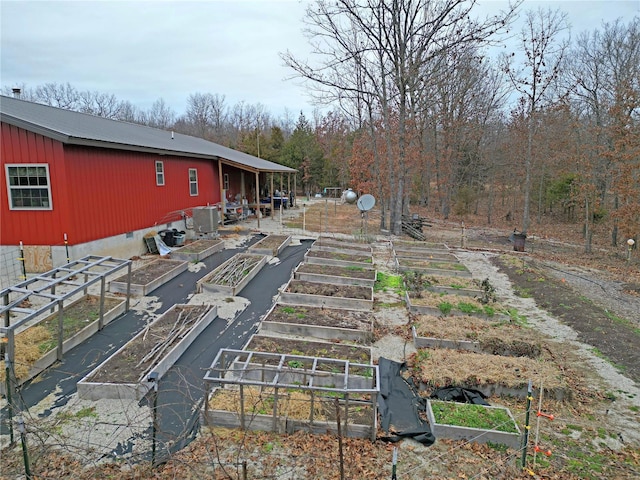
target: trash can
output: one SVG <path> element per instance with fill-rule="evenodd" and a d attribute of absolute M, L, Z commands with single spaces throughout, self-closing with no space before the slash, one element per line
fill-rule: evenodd
<path fill-rule="evenodd" d="M 525 243 L 527 235 L 523 233 L 517 234 L 519 233 L 515 233 L 513 236 L 514 246 L 514 251 L 524 252 L 525 248 Z"/>
<path fill-rule="evenodd" d="M 174 235 L 174 231 L 170 230 L 162 230 L 158 232 L 160 237 L 165 244 L 170 247 L 171 247 L 175 246 Z"/>
<path fill-rule="evenodd" d="M 186 233 L 185 231 L 178 231 L 177 229 L 173 229 L 173 240 L 174 246 L 179 247 L 184 245 L 184 244 Z"/>

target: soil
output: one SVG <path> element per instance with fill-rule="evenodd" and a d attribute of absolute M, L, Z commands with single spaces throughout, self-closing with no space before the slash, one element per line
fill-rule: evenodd
<path fill-rule="evenodd" d="M 324 296 L 359 299 L 371 300 L 372 295 L 371 288 L 367 287 L 347 285 L 341 285 L 325 284 L 296 280 L 292 280 L 289 284 L 287 292 L 294 293 L 307 294 Z"/>
<path fill-rule="evenodd" d="M 314 357 L 320 357 L 345 360 L 356 363 L 369 364 L 371 360 L 371 354 L 369 349 L 357 346 L 337 343 L 321 342 L 308 341 L 290 338 L 259 336 L 255 335 L 244 350 L 253 351 L 266 352 Z"/>
<path fill-rule="evenodd" d="M 152 261 L 137 269 L 131 272 L 131 285 L 146 285 L 174 269 L 179 265 L 185 263 L 182 261 L 159 258 L 159 259 Z M 127 275 L 123 275 L 112 281 L 116 282 L 127 282 Z"/>
<path fill-rule="evenodd" d="M 183 331 L 183 335 L 176 335 L 174 329 L 177 320 L 183 321 L 187 329 L 194 327 L 202 317 L 212 308 L 206 304 L 198 306 L 179 306 L 169 310 L 160 318 L 148 326 L 144 334 L 136 337 L 129 342 L 119 353 L 103 363 L 100 369 L 87 380 L 91 382 L 114 383 L 136 383 L 140 381 L 141 375 L 146 374 L 151 367 L 162 359 L 162 354 L 157 358 L 152 357 L 144 361 L 145 356 L 159 345 L 165 344 L 164 354 L 169 353 L 174 345 L 178 343 L 187 332 Z"/>
<path fill-rule="evenodd" d="M 371 263 L 371 256 L 365 255 L 357 255 L 344 253 L 334 252 L 330 252 L 311 249 L 307 254 L 308 256 L 313 257 L 324 258 L 329 259 L 346 261 L 367 263 Z"/>
<path fill-rule="evenodd" d="M 364 253 L 370 253 L 372 248 L 367 245 L 355 244 L 334 239 L 329 239 L 320 237 L 314 244 L 321 247 L 323 246 L 336 248 L 340 248 L 348 250 L 352 250 L 361 251 Z"/>
<path fill-rule="evenodd" d="M 176 250 L 176 252 L 183 253 L 189 253 L 194 254 L 203 252 L 208 249 L 223 242 L 220 240 L 214 240 L 200 239 L 202 240 L 197 240 L 191 243 L 186 244 L 182 247 Z"/>
<path fill-rule="evenodd" d="M 510 279 L 516 292 L 523 296 L 530 296 L 534 298 L 537 305 L 574 329 L 578 334 L 579 340 L 590 345 L 616 365 L 619 370 L 636 382 L 640 382 L 640 351 L 638 347 L 640 339 L 640 331 L 636 325 L 618 317 L 575 290 L 564 281 L 557 281 L 543 264 L 528 258 L 525 266 L 509 264 L 496 256 L 493 261 Z"/>
<path fill-rule="evenodd" d="M 260 249 L 264 248 L 276 250 L 287 240 L 288 236 L 280 235 L 269 235 L 264 238 L 255 244 L 250 247 L 249 250 L 253 248 L 260 248 Z"/>
<path fill-rule="evenodd" d="M 463 265 L 459 263 L 449 262 L 441 262 L 429 260 L 408 259 L 404 258 L 398 258 L 398 263 L 403 266 L 422 268 L 435 269 L 447 271 L 464 271 L 468 270 Z"/>
<path fill-rule="evenodd" d="M 367 312 L 337 309 L 325 309 L 314 307 L 277 305 L 269 315 L 264 319 L 267 321 L 323 326 L 352 329 L 357 330 L 371 330 L 373 322 L 373 314 Z"/>
<path fill-rule="evenodd" d="M 364 279 L 371 280 L 375 280 L 376 277 L 375 270 L 371 269 L 366 269 L 359 267 L 345 267 L 329 265 L 309 264 L 302 264 L 297 270 L 298 272 L 342 277 Z"/>
<path fill-rule="evenodd" d="M 100 296 L 89 295 L 70 306 L 64 309 L 63 332 L 63 336 L 64 340 L 70 338 L 89 324 L 99 318 L 100 310 Z M 47 327 L 55 338 L 57 337 L 58 327 L 58 317 L 56 313 L 53 318 L 43 321 L 40 325 Z M 104 311 L 105 313 L 122 303 L 122 299 L 104 296 Z"/>

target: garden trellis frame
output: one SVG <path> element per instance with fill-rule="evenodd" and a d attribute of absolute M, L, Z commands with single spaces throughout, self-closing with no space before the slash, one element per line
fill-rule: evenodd
<path fill-rule="evenodd" d="M 127 282 L 128 286 L 125 307 L 125 311 L 129 311 L 132 260 L 126 260 L 89 255 L 28 279 L 15 285 L 0 291 L 0 296 L 3 300 L 0 309 L 0 315 L 3 320 L 0 330 L 0 336 L 5 346 L 5 352 L 11 366 L 10 382 L 15 379 L 15 335 L 36 322 L 43 315 L 58 309 L 58 334 L 57 359 L 62 361 L 63 351 L 63 334 L 64 302 L 81 292 L 88 293 L 88 288 L 97 282 L 101 282 L 99 330 L 103 328 L 104 303 L 107 277 L 123 268 L 128 267 Z M 40 304 L 30 309 L 31 300 L 40 299 Z M 14 388 L 12 384 L 7 388 Z"/>
<path fill-rule="evenodd" d="M 344 420 L 347 432 L 349 428 L 348 408 L 351 396 L 363 396 L 368 397 L 367 403 L 371 408 L 370 440 L 375 441 L 377 430 L 377 402 L 380 391 L 380 379 L 377 365 L 355 363 L 347 360 L 299 355 L 228 349 L 220 349 L 204 377 L 206 394 L 204 405 L 204 417 L 208 418 L 208 400 L 213 389 L 221 385 L 238 386 L 240 391 L 240 427 L 244 429 L 247 422 L 245 418 L 243 386 L 274 389 L 273 425 L 274 429 L 278 419 L 277 399 L 280 391 L 285 392 L 291 389 L 299 390 L 309 394 L 311 403 L 309 424 L 313 425 L 313 403 L 316 395 L 324 395 L 336 398 L 343 394 L 346 414 Z M 362 378 L 349 372 L 353 370 L 366 369 L 372 374 L 366 377 L 371 382 L 369 387 L 361 385 Z M 342 385 L 321 385 L 327 378 L 342 379 Z M 309 368 L 291 368 L 290 362 L 312 366 Z M 329 370 L 326 365 L 332 365 Z"/>

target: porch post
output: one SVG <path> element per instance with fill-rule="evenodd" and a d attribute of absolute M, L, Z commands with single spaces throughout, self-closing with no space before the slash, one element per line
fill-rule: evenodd
<path fill-rule="evenodd" d="M 261 207 L 260 200 L 260 192 L 259 175 L 259 171 L 255 171 L 255 181 L 256 185 L 255 196 L 256 207 L 257 225 L 259 229 L 260 227 L 260 220 L 261 212 L 260 205 Z"/>

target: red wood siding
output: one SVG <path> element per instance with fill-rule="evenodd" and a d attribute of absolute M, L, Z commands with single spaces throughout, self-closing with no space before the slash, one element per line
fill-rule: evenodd
<path fill-rule="evenodd" d="M 216 161 L 78 146 L 64 146 L 59 142 L 3 124 L 2 129 L 2 178 L 3 184 L 1 212 L 2 235 L 1 244 L 8 245 L 17 244 L 20 240 L 29 245 L 62 245 L 65 231 L 71 245 L 95 240 L 178 220 L 180 211 L 191 207 L 218 203 L 220 199 L 218 169 Z M 53 211 L 9 211 L 4 163 L 47 163 L 49 166 Z M 198 196 L 190 196 L 188 170 L 194 167 L 198 173 Z M 162 161 L 164 165 L 165 186 L 156 186 L 155 161 Z"/>
<path fill-rule="evenodd" d="M 57 187 L 65 184 L 64 151 L 61 143 L 10 125 L 2 123 L 0 129 L 1 158 L 0 189 L 0 245 L 17 245 L 21 241 L 26 245 L 64 245 L 63 235 L 69 222 L 69 211 L 67 202 L 66 189 Z M 48 164 L 51 189 L 52 210 L 9 210 L 9 204 L 5 164 L 28 164 Z"/>
<path fill-rule="evenodd" d="M 73 206 L 74 244 L 119 234 L 177 220 L 180 211 L 192 207 L 216 203 L 220 201 L 217 165 L 214 161 L 132 152 L 73 146 L 64 148 L 69 180 L 74 186 L 70 191 L 70 202 Z M 192 167 L 198 171 L 198 196 L 191 196 L 189 186 L 189 171 Z M 165 183 L 162 187 L 156 185 L 155 161 L 163 161 Z"/>

